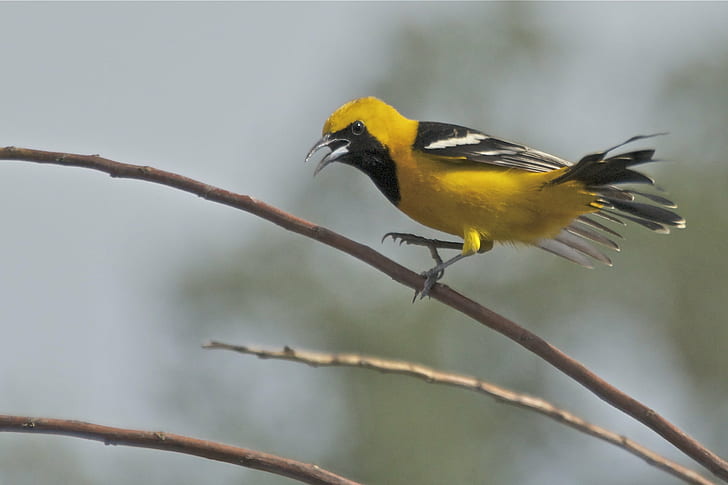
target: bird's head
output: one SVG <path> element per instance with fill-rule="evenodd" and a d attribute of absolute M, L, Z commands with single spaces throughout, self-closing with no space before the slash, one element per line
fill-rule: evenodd
<path fill-rule="evenodd" d="M 402 116 L 393 107 L 374 97 L 357 98 L 345 104 L 332 113 L 324 125 L 321 139 L 312 147 L 306 158 L 306 162 L 324 147 L 331 151 L 322 158 L 315 169 L 314 174 L 318 173 L 326 166 L 335 161 L 354 166 L 371 176 L 380 169 L 380 165 L 391 162 L 390 150 L 397 147 L 397 140 L 414 139 L 418 123 Z"/>

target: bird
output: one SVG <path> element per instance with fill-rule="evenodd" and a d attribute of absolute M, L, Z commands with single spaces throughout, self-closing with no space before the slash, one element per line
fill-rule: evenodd
<path fill-rule="evenodd" d="M 363 97 L 349 101 L 334 111 L 324 123 L 321 136 L 304 159 L 309 162 L 320 150 L 329 149 L 315 167 L 314 176 L 334 162 L 352 166 L 366 174 L 389 201 L 406 215 L 424 226 L 458 237 L 463 241 L 449 241 L 396 232 L 385 233 L 382 242 L 388 237 L 400 243 L 426 247 L 435 261 L 434 267 L 422 273 L 424 280 L 422 288 L 415 291 L 415 299 L 426 297 L 450 265 L 466 257 L 491 250 L 495 243 L 535 246 L 590 269 L 595 261 L 610 266 L 612 261 L 599 247 L 619 251 L 620 246 L 613 240 L 622 236 L 608 224 L 635 223 L 657 233 L 669 233 L 671 228 L 686 228 L 686 220 L 670 209 L 678 207 L 671 201 L 655 193 L 633 190 L 632 185 L 656 186 L 654 180 L 632 167 L 654 161 L 655 149 L 640 149 L 609 155 L 629 143 L 658 135 L 638 135 L 608 149 L 586 155 L 575 163 L 517 143 L 494 137 L 478 130 L 454 124 L 408 119 L 387 103 L 375 97 Z M 456 256 L 443 261 L 438 249 L 461 250 Z"/>

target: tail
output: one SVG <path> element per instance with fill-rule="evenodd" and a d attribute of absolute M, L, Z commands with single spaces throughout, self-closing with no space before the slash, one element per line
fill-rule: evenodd
<path fill-rule="evenodd" d="M 604 234 L 621 237 L 618 233 L 593 219 L 597 218 L 625 225 L 625 220 L 633 222 L 659 233 L 669 233 L 671 228 L 684 228 L 686 224 L 685 220 L 675 212 L 665 209 L 678 207 L 671 201 L 658 195 L 618 187 L 625 184 L 643 184 L 655 186 L 653 179 L 630 168 L 637 165 L 657 161 L 653 158 L 655 150 L 647 149 L 632 151 L 604 158 L 612 151 L 628 143 L 658 135 L 639 135 L 631 138 L 625 142 L 601 152 L 587 155 L 557 178 L 553 179 L 549 184 L 558 184 L 570 181 L 578 181 L 584 183 L 588 191 L 594 193 L 596 198 L 591 204 L 597 211 L 589 215 L 580 216 L 553 239 L 539 241 L 538 246 L 548 251 L 587 267 L 592 267 L 592 258 L 611 266 L 610 259 L 587 241 L 591 241 L 613 250 L 619 250 L 619 246 Z"/>

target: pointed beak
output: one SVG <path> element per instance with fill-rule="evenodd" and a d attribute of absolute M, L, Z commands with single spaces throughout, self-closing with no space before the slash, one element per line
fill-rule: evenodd
<path fill-rule="evenodd" d="M 313 146 L 306 157 L 305 161 L 307 162 L 319 151 L 324 148 L 327 148 L 331 151 L 321 159 L 314 171 L 314 176 L 318 174 L 324 167 L 337 160 L 349 152 L 348 147 L 351 141 L 344 139 L 332 138 L 330 134 L 326 134 Z"/>

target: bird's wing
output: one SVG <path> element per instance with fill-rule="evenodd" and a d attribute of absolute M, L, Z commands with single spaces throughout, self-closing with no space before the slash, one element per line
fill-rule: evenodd
<path fill-rule="evenodd" d="M 685 220 L 675 213 L 659 206 L 674 208 L 675 204 L 662 196 L 615 187 L 622 184 L 655 184 L 652 179 L 628 168 L 636 165 L 653 161 L 654 150 L 639 150 L 625 153 L 606 158 L 608 153 L 631 142 L 652 137 L 657 135 L 639 135 L 606 150 L 588 155 L 575 164 L 543 152 L 515 143 L 495 138 L 476 130 L 460 126 L 434 122 L 420 122 L 418 133 L 413 148 L 445 162 L 454 163 L 483 163 L 506 168 L 514 168 L 532 172 L 545 172 L 569 166 L 573 167 L 551 183 L 560 183 L 570 180 L 580 180 L 595 193 L 600 209 L 592 214 L 579 216 L 553 238 L 540 240 L 535 244 L 543 249 L 586 267 L 592 267 L 592 260 L 611 265 L 610 259 L 590 243 L 597 243 L 603 248 L 619 251 L 617 243 L 605 235 L 621 237 L 619 233 L 593 219 L 599 218 L 624 225 L 623 219 L 635 222 L 653 231 L 667 233 L 671 227 L 685 227 Z M 635 201 L 636 196 L 647 199 L 648 203 Z"/>
<path fill-rule="evenodd" d="M 413 148 L 418 151 L 452 163 L 473 162 L 482 163 L 507 168 L 515 168 L 531 172 L 545 172 L 565 167 L 572 164 L 567 161 L 540 151 L 532 149 L 523 145 L 495 138 L 476 130 L 456 125 L 434 122 L 420 122 L 417 136 Z"/>

